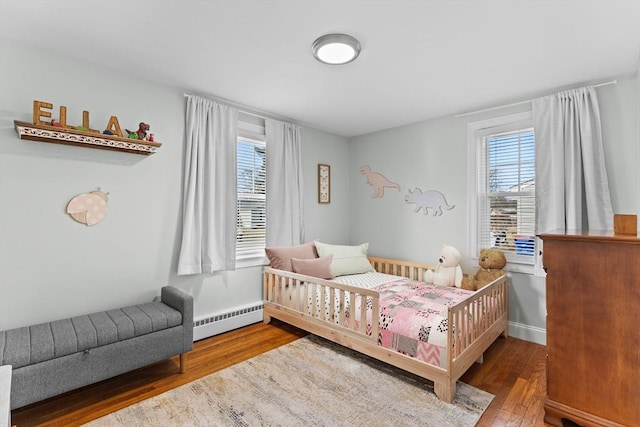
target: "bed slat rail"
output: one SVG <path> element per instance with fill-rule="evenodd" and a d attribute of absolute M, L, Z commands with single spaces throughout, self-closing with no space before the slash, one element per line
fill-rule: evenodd
<path fill-rule="evenodd" d="M 449 328 L 450 338 L 453 345 L 450 352 L 452 360 L 456 359 L 464 355 L 465 351 L 477 343 L 487 334 L 498 334 L 503 331 L 497 329 L 496 324 L 504 329 L 507 319 L 507 279 L 505 275 L 494 281 L 492 286 L 487 286 L 477 291 L 472 298 L 468 298 L 449 308 Z M 494 340 L 495 336 L 486 339 Z"/>
<path fill-rule="evenodd" d="M 424 269 L 435 269 L 435 267 L 429 264 L 423 264 L 397 260 L 393 260 L 375 257 L 368 257 L 371 264 L 376 271 L 382 273 L 399 276 L 406 277 L 413 280 L 419 281 L 423 281 Z"/>
<path fill-rule="evenodd" d="M 347 330 L 359 337 L 377 343 L 379 330 L 379 318 L 373 315 L 373 319 L 367 319 L 367 305 L 379 311 L 378 292 L 373 290 L 346 285 L 289 272 L 273 269 L 267 266 L 264 271 L 264 294 L 267 303 L 271 303 L 283 312 L 307 318 L 311 318 L 334 329 L 341 330 Z"/>

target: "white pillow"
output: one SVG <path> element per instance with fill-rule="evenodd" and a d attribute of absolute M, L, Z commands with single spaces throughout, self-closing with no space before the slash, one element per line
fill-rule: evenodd
<path fill-rule="evenodd" d="M 367 258 L 368 243 L 364 243 L 356 246 L 338 245 L 334 245 L 318 242 L 316 240 L 315 244 L 319 257 L 330 255 L 334 256 L 331 262 L 331 270 L 334 276 L 338 276 L 371 272 L 376 272 Z"/>

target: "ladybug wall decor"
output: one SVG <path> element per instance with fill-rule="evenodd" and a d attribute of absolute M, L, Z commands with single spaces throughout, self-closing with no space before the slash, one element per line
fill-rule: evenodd
<path fill-rule="evenodd" d="M 102 221 L 106 215 L 108 198 L 106 193 L 99 190 L 85 193 L 76 196 L 67 204 L 66 212 L 75 220 L 88 226 L 94 225 Z"/>

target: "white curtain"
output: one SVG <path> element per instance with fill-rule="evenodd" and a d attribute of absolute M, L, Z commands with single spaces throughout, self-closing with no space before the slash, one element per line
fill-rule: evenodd
<path fill-rule="evenodd" d="M 533 114 L 536 144 L 536 232 L 540 233 L 559 229 L 592 230 L 611 230 L 613 226 L 613 214 L 604 157 L 599 110 L 596 92 L 592 86 L 566 91 L 533 100 Z"/>
<path fill-rule="evenodd" d="M 236 221 L 236 152 L 238 111 L 228 106 L 195 96 L 188 96 L 186 111 L 186 149 L 184 171 L 183 218 L 182 241 L 178 265 L 178 275 L 207 273 L 235 269 Z"/>
<path fill-rule="evenodd" d="M 266 246 L 289 246 L 304 243 L 303 200 L 303 178 L 301 160 L 300 128 L 291 124 L 271 119 L 265 119 L 266 145 L 266 186 L 266 211 L 267 229 Z"/>

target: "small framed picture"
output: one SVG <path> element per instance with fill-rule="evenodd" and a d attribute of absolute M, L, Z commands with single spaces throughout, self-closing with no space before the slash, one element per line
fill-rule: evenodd
<path fill-rule="evenodd" d="M 330 183 L 331 178 L 330 175 L 330 166 L 325 164 L 318 164 L 318 203 L 322 204 L 326 204 L 330 203 L 331 186 Z"/>

